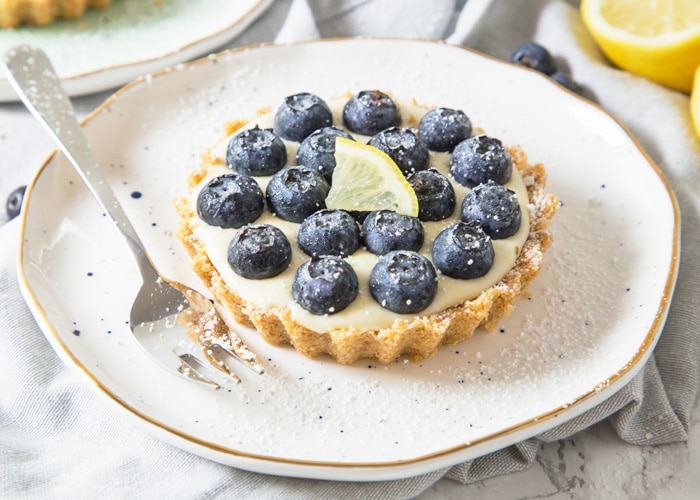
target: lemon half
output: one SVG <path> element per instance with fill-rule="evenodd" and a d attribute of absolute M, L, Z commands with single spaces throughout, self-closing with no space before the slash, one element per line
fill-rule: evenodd
<path fill-rule="evenodd" d="M 687 93 L 691 91 L 695 69 L 700 65 L 700 0 L 582 0 L 580 8 L 584 23 L 603 52 L 614 64 L 623 69 L 648 78 L 667 87 Z"/>
<path fill-rule="evenodd" d="M 387 154 L 375 147 L 367 145 L 339 136 L 336 140 L 335 153 L 336 165 L 333 172 L 331 189 L 326 199 L 327 208 L 357 211 L 391 210 L 404 215 L 417 216 L 419 209 L 418 201 L 415 192 L 396 164 Z"/>
<path fill-rule="evenodd" d="M 694 83 L 690 98 L 690 111 L 691 119 L 696 133 L 699 139 L 700 137 L 700 67 L 698 67 L 696 71 L 695 76 Z"/>

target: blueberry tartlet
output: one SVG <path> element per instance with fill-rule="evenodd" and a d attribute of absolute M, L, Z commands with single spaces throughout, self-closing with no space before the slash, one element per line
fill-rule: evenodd
<path fill-rule="evenodd" d="M 345 365 L 367 357 L 387 364 L 406 354 L 413 362 L 431 356 L 443 346 L 465 341 L 481 326 L 491 331 L 502 318 L 511 313 L 519 296 L 542 269 L 543 255 L 553 241 L 548 227 L 560 203 L 544 191 L 546 175 L 543 165 L 531 165 L 521 148 L 508 147 L 473 125 L 466 110 L 423 107 L 378 90 L 368 90 L 328 100 L 307 92 L 287 97 L 279 106 L 232 131 L 204 155 L 201 165 L 188 176 L 189 196 L 175 201 L 181 220 L 179 236 L 193 260 L 193 267 L 215 298 L 242 325 L 255 328 L 270 345 L 288 344 L 307 357 L 328 354 Z M 394 206 L 386 200 L 400 199 Z"/>
<path fill-rule="evenodd" d="M 112 0 L 45 0 L 39 1 L 31 0 L 0 1 L 0 28 L 14 28 L 26 24 L 41 26 L 49 24 L 60 18 L 76 19 L 82 16 L 88 8 L 104 8 L 110 5 Z"/>

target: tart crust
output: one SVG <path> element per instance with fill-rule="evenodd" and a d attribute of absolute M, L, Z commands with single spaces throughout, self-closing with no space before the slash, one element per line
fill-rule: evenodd
<path fill-rule="evenodd" d="M 88 8 L 105 8 L 111 4 L 111 0 L 0 0 L 0 27 L 5 28 L 14 28 L 24 24 L 30 24 L 40 26 L 49 24 L 59 18 L 68 18 L 72 19 L 81 17 Z"/>
<path fill-rule="evenodd" d="M 293 321 L 289 307 L 262 308 L 242 298 L 229 288 L 208 257 L 206 249 L 194 233 L 194 209 L 186 198 L 176 200 L 176 208 L 181 218 L 178 235 L 193 260 L 193 269 L 203 281 L 218 302 L 230 311 L 235 321 L 244 326 L 256 328 L 266 342 L 275 345 L 290 344 L 300 353 L 308 357 L 328 354 L 342 364 L 350 364 L 362 358 L 372 358 L 383 364 L 392 362 L 402 355 L 408 355 L 413 362 L 435 355 L 443 345 L 452 345 L 469 339 L 480 326 L 491 332 L 500 320 L 512 312 L 516 300 L 542 270 L 544 252 L 552 245 L 553 238 L 549 230 L 551 221 L 559 206 L 559 201 L 555 196 L 545 193 L 546 175 L 544 165 L 529 165 L 525 152 L 517 147 L 508 148 L 514 164 L 526 181 L 530 211 L 530 230 L 526 241 L 514 265 L 497 284 L 483 291 L 475 299 L 463 302 L 435 314 L 415 316 L 412 320 L 397 319 L 388 328 L 361 331 L 351 325 L 318 333 Z M 206 174 L 206 162 L 190 175 L 189 186 L 197 184 Z"/>

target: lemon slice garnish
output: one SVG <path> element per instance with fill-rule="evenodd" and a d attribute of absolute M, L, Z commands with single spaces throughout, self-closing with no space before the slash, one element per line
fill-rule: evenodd
<path fill-rule="evenodd" d="M 582 0 L 580 8 L 583 20 L 596 42 L 611 61 L 622 69 L 644 76 L 660 84 L 687 93 L 691 90 L 695 68 L 700 64 L 700 2 L 696 0 Z"/>
<path fill-rule="evenodd" d="M 417 197 L 413 189 L 393 160 L 384 152 L 374 147 L 341 137 L 337 137 L 336 141 L 335 154 L 336 164 L 332 177 L 332 185 L 325 202 L 328 208 L 350 211 L 362 211 L 391 210 L 404 215 L 417 216 L 419 209 Z"/>

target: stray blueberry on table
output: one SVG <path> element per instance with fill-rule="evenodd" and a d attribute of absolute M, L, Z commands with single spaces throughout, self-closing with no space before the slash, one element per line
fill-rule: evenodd
<path fill-rule="evenodd" d="M 471 136 L 472 132 L 472 125 L 471 121 L 463 111 L 447 108 L 436 108 L 425 114 L 421 120 L 418 128 L 419 136 L 430 150 L 441 152 L 451 152 L 458 143 Z"/>
<path fill-rule="evenodd" d="M 516 193 L 492 181 L 474 187 L 465 197 L 461 207 L 461 217 L 463 221 L 478 221 L 485 232 L 493 239 L 501 239 L 510 237 L 518 231 L 521 223 L 521 210 Z"/>
<path fill-rule="evenodd" d="M 386 254 L 380 257 L 370 274 L 370 292 L 374 299 L 385 309 L 401 314 L 408 314 L 420 312 L 431 304 L 435 297 L 437 290 L 437 275 L 435 269 L 429 260 L 417 252 L 402 250 L 398 250 Z"/>
<path fill-rule="evenodd" d="M 574 81 L 572 76 L 568 73 L 559 71 L 552 74 L 551 78 L 561 85 L 577 94 L 582 95 L 582 87 L 578 83 Z"/>
<path fill-rule="evenodd" d="M 454 188 L 448 179 L 435 169 L 428 169 L 411 174 L 407 179 L 414 190 L 418 201 L 419 209 L 418 218 L 422 221 L 437 221 L 442 220 L 452 215 L 456 204 L 456 197 Z"/>
<path fill-rule="evenodd" d="M 325 209 L 316 212 L 307 217 L 300 225 L 298 235 L 298 243 L 301 249 L 309 255 L 326 255 L 347 256 L 352 254 L 360 247 L 361 239 L 361 234 L 359 226 L 353 217 L 346 211 Z"/>
<path fill-rule="evenodd" d="M 271 175 L 280 170 L 287 163 L 287 156 L 286 147 L 282 140 L 270 129 L 261 129 L 256 125 L 254 128 L 241 131 L 230 140 L 227 149 L 226 160 L 229 167 L 235 172 L 255 176 L 266 176 Z"/>
<path fill-rule="evenodd" d="M 332 174 L 336 164 L 335 155 L 335 141 L 336 137 L 343 137 L 349 139 L 353 139 L 351 135 L 341 129 L 331 126 L 319 129 L 313 132 L 301 142 L 297 152 L 297 163 L 322 173 L 328 182 L 330 183 L 332 179 Z"/>
<path fill-rule="evenodd" d="M 509 58 L 510 62 L 523 66 L 529 67 L 545 74 L 550 75 L 556 71 L 556 61 L 548 50 L 541 45 L 535 42 L 525 42 L 515 49 Z"/>
<path fill-rule="evenodd" d="M 370 136 L 375 134 L 386 128 L 399 125 L 400 121 L 400 114 L 399 109 L 393 100 L 386 94 L 377 90 L 366 90 L 358 93 L 348 100 L 344 107 L 342 116 L 343 122 L 350 131 L 361 134 Z"/>
<path fill-rule="evenodd" d="M 432 259 L 434 264 L 443 274 L 456 279 L 474 279 L 485 275 L 492 267 L 495 255 L 491 239 L 483 230 L 477 221 L 461 222 L 451 225 L 440 232 L 434 241 L 432 251 Z"/>
<path fill-rule="evenodd" d="M 209 181 L 200 192 L 197 199 L 197 213 L 202 220 L 210 225 L 226 228 L 239 228 L 256 220 L 262 213 L 265 205 L 263 193 L 257 182 L 252 177 L 242 174 L 231 173 L 216 177 Z"/>
<path fill-rule="evenodd" d="M 580 95 L 583 95 L 583 89 L 573 78 L 571 74 L 557 69 L 557 65 L 555 60 L 546 48 L 534 42 L 526 42 L 518 47 L 510 56 L 510 61 L 514 63 L 532 68 L 550 76 L 555 81 L 566 88 Z"/>
<path fill-rule="evenodd" d="M 429 160 L 429 152 L 428 148 L 422 140 L 418 137 L 414 131 L 408 128 L 394 127 L 390 127 L 377 133 L 370 138 L 368 144 L 377 148 L 386 153 L 396 164 L 402 172 L 406 175 L 412 172 L 423 170 L 427 168 Z"/>
<path fill-rule="evenodd" d="M 228 261 L 234 271 L 241 276 L 248 279 L 264 279 L 276 276 L 285 270 L 291 262 L 292 254 L 291 244 L 285 234 L 277 227 L 267 224 L 257 224 L 243 227 L 235 234 L 228 247 Z"/>
<path fill-rule="evenodd" d="M 325 208 L 325 199 L 328 194 L 330 187 L 322 174 L 304 166 L 293 166 L 282 169 L 271 178 L 266 190 L 266 197 L 270 210 L 284 220 L 300 223 L 313 212 Z"/>
<path fill-rule="evenodd" d="M 510 154 L 503 146 L 500 140 L 484 135 L 478 135 L 467 139 L 458 144 L 454 150 L 450 162 L 450 170 L 456 181 L 464 186 L 471 187 L 492 180 L 500 184 L 505 184 L 510 179 L 512 171 L 512 159 Z"/>
<path fill-rule="evenodd" d="M 315 257 L 301 265 L 295 274 L 292 287 L 294 300 L 303 308 L 313 314 L 318 315 L 334 314 L 343 310 L 353 302 L 357 295 L 359 287 L 358 277 L 350 264 L 338 256 L 320 256 Z"/>
<path fill-rule="evenodd" d="M 424 240 L 424 230 L 423 226 L 418 218 L 400 214 L 387 210 L 369 212 L 363 223 L 363 229 L 365 245 L 370 252 L 379 255 L 383 255 L 395 250 L 406 250 L 417 251 L 422 247 Z"/>
<path fill-rule="evenodd" d="M 16 217 L 20 214 L 22 204 L 24 196 L 26 190 L 26 186 L 20 186 L 12 191 L 8 197 L 6 204 L 6 212 L 9 218 L 12 219 Z"/>

